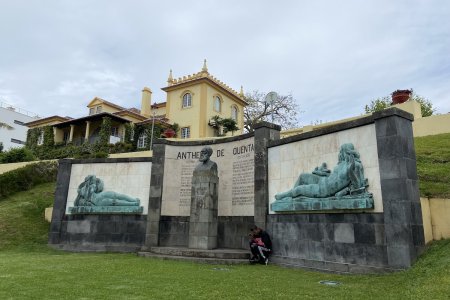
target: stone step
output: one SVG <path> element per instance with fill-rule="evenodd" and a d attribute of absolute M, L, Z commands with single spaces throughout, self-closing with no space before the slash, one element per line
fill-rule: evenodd
<path fill-rule="evenodd" d="M 250 255 L 248 250 L 238 249 L 215 249 L 211 250 L 195 249 L 179 247 L 151 247 L 149 250 L 150 253 L 161 255 L 175 256 L 188 257 L 207 258 L 222 259 L 236 259 L 249 260 Z"/>
<path fill-rule="evenodd" d="M 211 264 L 218 265 L 226 265 L 245 264 L 249 264 L 249 259 L 228 259 L 200 257 L 169 255 L 156 254 L 151 252 L 138 252 L 137 255 L 142 257 L 159 259 L 164 260 L 187 261 L 199 263 Z"/>

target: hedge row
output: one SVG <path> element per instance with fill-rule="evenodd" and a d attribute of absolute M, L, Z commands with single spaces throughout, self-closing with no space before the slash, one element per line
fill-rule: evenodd
<path fill-rule="evenodd" d="M 26 148 L 22 147 L 23 148 L 13 148 L 8 151 L 2 152 L 0 152 L 0 164 L 7 163 L 23 162 L 36 160 L 36 158 L 33 154 L 32 151 Z"/>
<path fill-rule="evenodd" d="M 38 162 L 40 163 L 31 164 L 24 167 L 7 172 L 0 175 L 0 200 L 4 199 L 5 197 L 20 191 L 28 190 L 37 185 L 48 182 L 56 181 L 57 172 L 58 166 L 57 162 Z"/>

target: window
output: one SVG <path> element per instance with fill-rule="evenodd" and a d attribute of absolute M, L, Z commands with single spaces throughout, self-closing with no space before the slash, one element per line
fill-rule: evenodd
<path fill-rule="evenodd" d="M 37 144 L 38 145 L 42 145 L 44 141 L 44 131 L 41 131 L 38 137 Z"/>
<path fill-rule="evenodd" d="M 137 144 L 137 148 L 145 148 L 147 143 L 147 134 L 146 136 L 145 132 L 142 132 L 139 136 Z"/>
<path fill-rule="evenodd" d="M 214 99 L 214 110 L 217 112 L 221 112 L 221 100 L 219 96 L 215 96 Z"/>
<path fill-rule="evenodd" d="M 66 131 L 64 131 L 63 137 L 63 141 L 66 142 L 70 139 L 69 138 L 70 132 Z"/>
<path fill-rule="evenodd" d="M 184 127 L 182 128 L 181 129 L 181 138 L 186 139 L 186 138 L 190 138 L 190 127 Z"/>
<path fill-rule="evenodd" d="M 24 126 L 26 126 L 24 122 L 18 120 L 14 120 L 14 123 L 17 124 Z"/>
<path fill-rule="evenodd" d="M 192 105 L 192 95 L 189 93 L 187 93 L 183 95 L 183 100 L 182 107 L 184 108 L 191 107 Z"/>
<path fill-rule="evenodd" d="M 96 113 L 101 113 L 102 111 L 102 106 L 97 106 L 96 111 Z"/>
<path fill-rule="evenodd" d="M 236 106 L 232 106 L 231 109 L 231 118 L 235 121 L 237 121 L 238 117 L 238 110 Z"/>
<path fill-rule="evenodd" d="M 119 137 L 117 136 L 119 136 L 118 127 L 112 127 L 111 130 L 111 136 Z"/>
<path fill-rule="evenodd" d="M 93 115 L 94 113 L 94 108 L 90 108 L 89 111 L 89 115 Z"/>
<path fill-rule="evenodd" d="M 11 137 L 11 142 L 14 143 L 25 145 L 26 143 L 23 141 L 12 138 Z"/>

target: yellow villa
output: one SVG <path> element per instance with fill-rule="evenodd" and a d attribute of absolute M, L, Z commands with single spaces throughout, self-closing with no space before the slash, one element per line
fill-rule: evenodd
<path fill-rule="evenodd" d="M 158 124 L 163 128 L 168 128 L 176 122 L 179 126 L 178 137 L 183 139 L 190 138 L 204 138 L 217 136 L 218 131 L 214 126 L 213 117 L 217 116 L 223 119 L 230 118 L 235 120 L 239 129 L 235 134 L 241 134 L 244 124 L 243 111 L 246 104 L 242 88 L 237 92 L 210 74 L 205 60 L 200 72 L 174 79 L 171 70 L 167 81 L 167 86 L 161 89 L 166 92 L 166 101 L 161 103 L 152 103 L 152 90 L 145 86 L 142 91 L 141 108 L 126 108 L 100 98 L 96 97 L 87 104 L 88 115 L 80 118 L 53 116 L 26 123 L 29 128 L 35 128 L 49 126 L 53 128 L 55 143 L 70 143 L 78 145 L 88 142 L 93 143 L 98 139 L 101 126 L 104 117 L 109 117 L 111 121 L 111 133 L 109 142 L 113 144 L 124 140 L 126 124 L 142 125 L 152 123 Z M 147 138 L 143 137 L 137 144 L 138 148 L 145 148 L 148 144 Z M 38 140 L 38 145 L 43 143 L 43 131 L 42 136 Z M 234 133 L 226 133 L 230 135 Z"/>

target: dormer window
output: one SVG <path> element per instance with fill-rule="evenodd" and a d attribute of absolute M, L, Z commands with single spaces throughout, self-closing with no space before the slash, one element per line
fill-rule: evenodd
<path fill-rule="evenodd" d="M 192 97 L 191 93 L 185 93 L 183 96 L 182 107 L 184 108 L 191 107 L 192 105 Z"/>
<path fill-rule="evenodd" d="M 221 100 L 219 96 L 215 96 L 214 99 L 214 110 L 217 112 L 221 112 Z"/>
<path fill-rule="evenodd" d="M 97 114 L 102 112 L 102 106 L 97 106 L 96 108 L 96 112 Z"/>
<path fill-rule="evenodd" d="M 94 108 L 90 108 L 89 111 L 89 115 L 93 115 L 95 113 L 95 109 Z"/>

